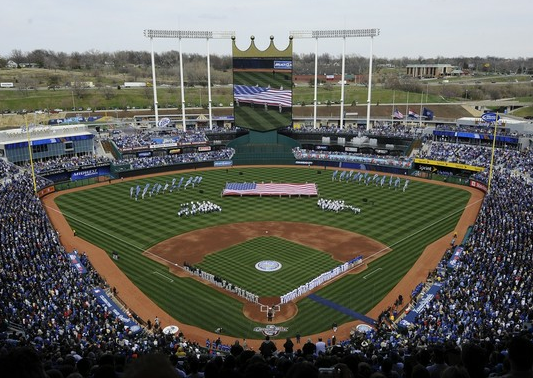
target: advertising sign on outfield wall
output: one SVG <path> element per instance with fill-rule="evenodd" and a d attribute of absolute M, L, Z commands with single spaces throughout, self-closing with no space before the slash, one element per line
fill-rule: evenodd
<path fill-rule="evenodd" d="M 214 167 L 229 167 L 233 165 L 233 164 L 232 160 L 225 160 L 223 161 L 214 161 Z"/>

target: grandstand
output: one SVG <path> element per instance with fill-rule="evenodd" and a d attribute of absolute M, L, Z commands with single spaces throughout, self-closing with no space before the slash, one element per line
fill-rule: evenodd
<path fill-rule="evenodd" d="M 6 132 L 0 138 L 0 242 L 0 370 L 6 377 L 128 377 L 143 369 L 143 360 L 152 370 L 147 376 L 157 376 L 155 365 L 169 376 L 242 377 L 337 376 L 367 378 L 425 377 L 438 378 L 532 377 L 533 373 L 533 259 L 533 154 L 530 129 L 510 122 L 497 130 L 496 140 L 478 124 L 455 123 L 455 118 L 476 116 L 471 109 L 449 105 L 431 106 L 437 116 L 432 122 L 391 120 L 394 109 L 389 104 L 373 107 L 372 129 L 361 123 L 367 107 L 346 107 L 350 115 L 341 126 L 339 117 L 320 115 L 320 125 L 309 125 L 310 107 L 293 116 L 287 90 L 291 83 L 287 69 L 277 71 L 258 66 L 275 62 L 243 61 L 243 53 L 234 60 L 240 103 L 235 105 L 235 121 L 225 117 L 209 127 L 195 118 L 187 124 L 187 129 L 121 127 L 106 135 L 95 134 L 83 125 L 36 127 Z M 351 230 L 327 239 L 333 225 L 362 223 L 359 229 L 376 230 L 378 225 L 393 235 L 414 209 L 385 209 L 374 198 L 403 194 L 412 179 L 421 191 L 422 182 L 445 181 L 447 186 L 472 190 L 481 198 L 439 220 L 417 219 L 422 224 L 410 235 L 395 236 L 404 239 L 434 240 L 439 249 L 415 259 L 412 267 L 385 254 L 392 248 L 383 243 L 364 259 L 358 252 L 363 242 Z M 268 230 L 304 235 L 298 244 L 279 236 L 276 242 L 284 263 L 307 277 L 297 277 L 277 291 L 259 292 L 265 271 L 280 271 L 282 264 L 269 256 L 257 263 L 251 285 L 242 278 L 241 255 L 267 254 Z M 247 216 L 221 218 L 228 231 L 216 239 L 217 216 L 225 217 L 225 207 L 205 198 L 203 172 L 215 174 L 226 186 L 217 186 L 216 200 L 231 202 L 232 210 L 248 206 Z M 333 195 L 353 189 L 381 191 L 381 197 L 362 197 L 356 206 L 338 198 L 316 200 L 320 189 L 312 180 L 291 181 L 295 176 L 309 178 L 310 174 L 336 186 Z M 381 273 L 380 258 L 407 271 L 404 279 L 383 275 L 385 296 L 374 298 L 376 288 L 362 292 L 346 283 L 361 282 Z M 136 218 L 116 213 L 140 239 L 115 236 L 120 222 L 113 218 L 100 229 L 94 225 L 114 211 L 114 201 L 135 209 Z M 456 198 L 438 191 L 428 199 L 422 195 L 397 201 L 407 206 L 424 201 L 424 212 L 463 201 L 463 190 Z M 302 202 L 310 200 L 324 221 L 315 223 L 311 212 L 299 214 L 300 223 L 307 224 L 307 232 L 299 231 L 289 213 Z M 430 227 L 441 221 L 450 223 L 471 208 L 476 209 L 465 229 L 440 233 Z M 305 245 L 312 239 L 331 244 L 333 249 L 349 248 L 342 261 Z M 247 165 L 267 165 L 279 180 L 275 182 L 246 181 L 255 172 Z M 223 254 L 201 261 L 193 250 L 209 243 L 224 246 Z M 166 245 L 167 254 L 154 252 L 153 243 L 166 243 L 186 229 L 187 242 Z M 74 187 L 80 196 L 64 200 L 60 210 L 53 202 L 55 194 Z M 287 67 L 293 50 L 280 51 L 271 47 L 269 51 Z M 171 302 L 189 317 L 174 318 L 162 310 Z M 241 315 L 229 331 L 223 327 L 225 314 Z M 281 91 L 276 104 L 263 95 L 275 86 Z M 97 236 L 109 250 L 91 244 L 86 229 Z M 357 301 L 372 303 L 362 314 L 353 309 Z M 180 295 L 170 296 L 164 284 L 179 285 Z M 220 277 L 209 270 L 223 263 L 227 276 Z M 361 217 L 369 209 L 376 209 L 372 223 Z M 298 323 L 297 313 L 308 311 L 307 324 Z M 283 204 L 269 208 L 264 196 Z M 211 307 L 198 309 L 197 304 L 212 299 Z M 312 268 L 302 269 L 301 259 L 311 260 Z M 157 289 L 158 294 L 148 298 L 146 287 Z M 180 261 L 168 258 L 178 248 Z M 102 191 L 81 191 L 92 184 Z M 251 331 L 265 338 L 246 338 Z M 253 241 L 243 231 L 255 232 Z M 145 287 L 134 286 L 143 277 Z M 300 330 L 317 330 L 302 335 Z"/>
<path fill-rule="evenodd" d="M 530 350 L 533 313 L 533 289 L 528 275 L 532 269 L 530 256 L 533 229 L 531 225 L 533 155 L 530 149 L 508 146 L 498 146 L 495 151 L 494 172 L 490 193 L 485 199 L 477 220 L 468 234 L 459 243 L 462 253 L 455 248 L 449 248 L 435 270 L 431 272 L 425 285 L 413 287 L 413 297 L 397 300 L 382 312 L 378 328 L 361 331 L 355 328 L 348 338 L 328 341 L 325 355 L 303 352 L 306 343 L 298 344 L 292 353 L 285 351 L 283 340 L 276 341 L 279 350 L 272 358 L 278 361 L 285 357 L 292 367 L 298 365 L 296 357 L 301 356 L 317 367 L 348 366 L 354 375 L 360 372 L 356 365 L 350 368 L 352 359 L 386 368 L 389 358 L 405 364 L 410 361 L 402 351 L 408 350 L 418 360 L 424 357 L 425 351 L 444 350 L 446 365 L 461 366 L 474 376 L 476 367 L 460 356 L 473 348 L 482 356 L 510 360 L 508 364 L 483 364 L 484 369 L 493 374 L 503 374 L 515 370 L 512 360 L 517 344 L 524 350 Z M 2 183 L 0 194 L 2 209 L 2 263 L 4 267 L 0 274 L 3 326 L 0 341 L 3 350 L 2 361 L 7 368 L 17 369 L 15 353 L 23 353 L 21 347 L 29 346 L 45 364 L 40 369 L 55 369 L 64 372 L 83 369 L 82 361 L 88 363 L 96 374 L 110 355 L 121 356 L 128 365 L 134 356 L 152 355 L 156 351 L 172 356 L 179 347 L 182 352 L 182 370 L 190 372 L 191 364 L 199 363 L 202 370 L 208 371 L 213 365 L 205 340 L 187 340 L 187 335 L 163 333 L 162 328 L 124 308 L 126 316 L 143 326 L 143 332 L 132 332 L 137 328 L 125 325 L 124 320 L 110 314 L 89 289 L 97 286 L 103 288 L 112 301 L 116 293 L 93 268 L 87 256 L 81 252 L 74 256 L 77 265 L 73 265 L 55 230 L 48 220 L 41 203 L 33 196 L 31 178 L 27 171 L 1 160 L 0 168 Z M 475 143 L 443 142 L 426 139 L 425 159 L 453 164 L 468 164 L 484 168 L 482 173 L 470 174 L 468 183 L 487 184 L 487 171 L 490 166 L 490 149 Z M 208 348 L 217 350 L 224 355 L 239 349 L 213 338 Z M 450 178 L 467 174 L 442 165 L 434 175 Z M 294 161 L 315 159 L 309 155 L 294 155 Z M 327 161 L 332 157 L 319 150 L 321 164 Z M 406 309 L 417 315 L 404 318 L 400 309 Z M 39 188 L 49 186 L 51 182 L 39 179 Z M 419 169 L 413 164 L 406 174 L 415 174 Z M 432 370 L 436 363 L 423 365 L 422 369 Z M 245 369 L 246 363 L 242 360 L 235 369 Z M 195 362 L 197 351 L 206 356 Z M 65 160 L 58 157 L 56 163 L 63 167 Z M 321 130 L 320 137 L 335 131 Z M 48 168 L 52 168 L 55 159 L 48 159 Z M 248 358 L 258 352 L 246 351 Z M 437 294 L 430 290 L 438 283 Z M 24 351 L 30 359 L 37 356 Z M 391 128 L 390 133 L 397 134 L 398 130 Z M 41 274 L 45 270 L 53 276 Z M 453 355 L 459 355 L 454 364 Z M 122 302 L 116 298 L 117 307 Z M 318 342 L 311 336 L 312 344 Z"/>

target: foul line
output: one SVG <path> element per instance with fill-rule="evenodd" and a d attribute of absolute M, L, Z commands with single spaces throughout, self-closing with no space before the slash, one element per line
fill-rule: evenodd
<path fill-rule="evenodd" d="M 370 255 L 363 259 L 364 262 L 369 259 L 374 257 L 398 244 L 419 234 L 426 230 L 458 213 L 459 213 L 483 200 L 482 198 L 466 206 L 453 212 L 438 220 L 416 231 L 411 234 L 376 252 Z M 354 267 L 355 268 L 358 266 Z"/>
<path fill-rule="evenodd" d="M 121 242 L 141 251 L 144 252 L 143 248 L 119 237 L 106 231 L 94 226 L 75 217 L 56 209 L 49 206 L 45 207 L 52 211 L 53 211 L 62 215 L 66 218 L 69 218 L 73 220 L 89 227 L 101 233 L 109 236 Z"/>
<path fill-rule="evenodd" d="M 380 267 L 375 270 L 364 276 L 363 275 L 363 279 L 367 280 L 366 279 L 366 278 L 379 271 L 380 270 L 382 270 L 382 268 Z"/>
<path fill-rule="evenodd" d="M 161 260 L 166 262 L 171 265 L 178 266 L 178 264 L 168 260 L 151 252 L 148 251 L 141 247 L 126 240 L 122 239 L 114 234 L 112 234 L 106 231 L 92 225 L 77 218 L 47 205 L 45 207 L 50 210 L 60 214 L 65 218 L 69 218 L 87 226 L 103 234 L 107 235 L 111 237 L 142 252 L 142 253 L 149 254 Z"/>

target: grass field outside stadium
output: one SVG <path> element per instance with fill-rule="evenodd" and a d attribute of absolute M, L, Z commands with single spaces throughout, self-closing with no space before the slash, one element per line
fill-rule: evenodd
<path fill-rule="evenodd" d="M 411 181 L 405 193 L 384 187 L 332 181 L 332 171 L 307 168 L 235 168 L 229 169 L 182 172 L 130 181 L 61 195 L 55 200 L 77 235 L 104 249 L 110 254 L 115 250 L 122 256 L 116 263 L 137 286 L 175 319 L 211 331 L 219 327 L 228 335 L 250 338 L 258 337 L 253 328 L 264 324 L 251 321 L 243 315 L 241 302 L 190 278 L 177 277 L 169 272 L 167 267 L 143 256 L 143 252 L 155 244 L 177 235 L 208 227 L 239 222 L 268 221 L 300 222 L 329 226 L 368 236 L 392 248 L 391 252 L 370 263 L 367 272 L 379 272 L 364 280 L 363 274 L 347 275 L 314 293 L 341 306 L 363 314 L 367 312 L 388 293 L 413 265 L 426 246 L 453 230 L 470 196 L 468 191 L 419 181 Z M 267 295 L 284 294 L 285 288 L 274 283 L 258 281 L 247 272 L 258 258 L 269 258 L 274 251 L 299 251 L 310 260 L 318 256 L 319 260 L 305 267 L 303 259 L 287 260 L 288 266 L 301 264 L 302 275 L 289 284 L 294 285 L 337 263 L 323 252 L 309 250 L 293 243 L 272 237 L 263 237 L 210 255 L 200 265 L 213 274 L 231 276 L 231 281 L 235 280 Z M 220 197 L 226 182 L 245 182 L 290 182 L 295 183 L 314 182 L 318 185 L 319 197 L 342 200 L 361 209 L 361 214 L 324 212 L 316 206 L 317 198 L 259 197 Z M 280 325 L 289 329 L 282 337 L 292 336 L 296 333 L 313 334 L 329 329 L 333 321 L 341 323 L 353 320 L 349 315 L 305 297 L 298 301 L 298 312 L 296 316 Z M 200 175 L 204 178 L 199 186 L 134 201 L 130 196 L 130 187 L 140 185 L 169 182 L 174 178 L 187 177 Z M 187 202 L 208 200 L 221 206 L 222 212 L 183 218 L 176 216 L 180 205 Z M 252 250 L 260 255 L 250 259 L 249 267 L 235 266 L 242 252 L 242 262 Z M 226 259 L 233 254 L 234 263 L 228 265 Z M 186 245 L 179 248 L 194 248 L 194 245 Z"/>

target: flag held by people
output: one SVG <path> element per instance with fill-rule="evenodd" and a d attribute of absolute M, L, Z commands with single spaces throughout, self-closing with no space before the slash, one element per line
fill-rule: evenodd
<path fill-rule="evenodd" d="M 222 195 L 252 195 L 261 196 L 265 195 L 276 196 L 283 196 L 300 195 L 315 196 L 319 194 L 315 183 L 307 183 L 303 184 L 297 183 L 227 183 L 223 191 Z"/>

